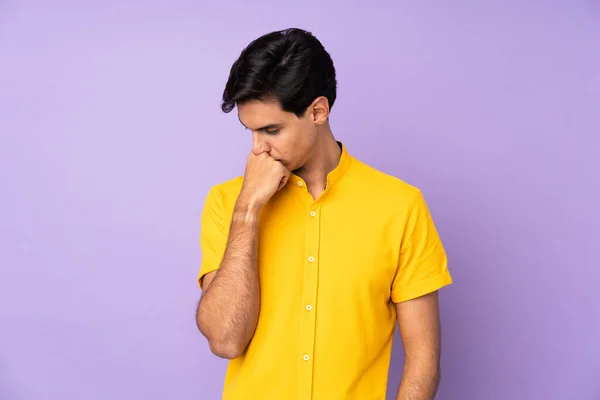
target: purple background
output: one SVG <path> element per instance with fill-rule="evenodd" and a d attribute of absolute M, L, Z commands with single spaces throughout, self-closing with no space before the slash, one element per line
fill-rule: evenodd
<path fill-rule="evenodd" d="M 124 3 L 114 2 L 51 2 L 3 1 L 0 5 L 0 400 L 219 399 L 227 362 L 213 357 L 195 326 L 194 315 L 199 292 L 195 281 L 199 266 L 199 220 L 204 197 L 211 185 L 242 173 L 251 139 L 234 116 L 221 114 L 218 102 L 231 64 L 249 40 L 274 29 L 297 26 L 312 30 L 332 53 L 339 75 L 339 98 L 331 116 L 334 132 L 354 156 L 423 189 L 447 249 L 455 284 L 442 292 L 443 344 L 443 377 L 438 400 L 600 400 L 599 190 L 600 78 L 600 4 L 596 1 L 438 1 L 379 4 L 364 2 L 305 2 L 290 7 L 274 1 L 245 4 L 181 1 Z M 400 380 L 403 353 L 399 344 L 394 348 L 388 393 L 392 399 Z"/>

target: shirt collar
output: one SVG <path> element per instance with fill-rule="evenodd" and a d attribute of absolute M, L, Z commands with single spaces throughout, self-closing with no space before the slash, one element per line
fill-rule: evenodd
<path fill-rule="evenodd" d="M 337 166 L 331 171 L 329 173 L 327 177 L 327 187 L 331 187 L 341 179 L 347 171 L 349 167 L 351 162 L 351 158 L 348 152 L 346 147 L 343 143 L 338 141 L 337 142 L 341 149 L 341 154 L 339 162 Z"/>
<path fill-rule="evenodd" d="M 327 176 L 327 180 L 326 189 L 330 188 L 342 178 L 348 170 L 351 163 L 351 157 L 348 152 L 346 147 L 339 141 L 337 142 L 341 149 L 341 155 L 337 166 L 333 170 L 329 172 Z M 290 181 L 295 185 L 301 186 L 306 189 L 306 184 L 303 179 L 293 173 Z"/>

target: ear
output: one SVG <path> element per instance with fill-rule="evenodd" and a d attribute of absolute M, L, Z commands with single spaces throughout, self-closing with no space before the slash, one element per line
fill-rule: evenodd
<path fill-rule="evenodd" d="M 313 122 L 318 125 L 324 124 L 327 120 L 329 116 L 329 112 L 330 112 L 328 99 L 323 96 L 319 96 L 321 97 L 316 98 L 313 102 L 309 107 L 310 115 Z"/>

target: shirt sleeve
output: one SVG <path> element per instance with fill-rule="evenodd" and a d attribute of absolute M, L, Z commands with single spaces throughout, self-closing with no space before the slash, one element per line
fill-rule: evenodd
<path fill-rule="evenodd" d="M 393 302 L 397 303 L 413 299 L 432 292 L 452 283 L 452 279 L 447 268 L 447 258 L 444 248 L 433 221 L 422 193 L 418 190 L 413 206 L 406 223 L 402 240 L 397 270 L 392 283 L 392 292 L 391 297 Z"/>
<path fill-rule="evenodd" d="M 200 270 L 197 278 L 199 287 L 202 289 L 202 279 L 208 273 L 216 270 L 219 268 L 223 258 L 227 244 L 229 232 L 229 227 L 225 219 L 222 197 L 217 186 L 211 188 L 205 200 L 201 218 L 200 236 L 201 256 L 201 261 Z"/>

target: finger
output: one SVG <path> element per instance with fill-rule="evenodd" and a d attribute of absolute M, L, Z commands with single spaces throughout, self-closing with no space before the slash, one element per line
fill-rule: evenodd
<path fill-rule="evenodd" d="M 289 178 L 289 174 L 284 174 L 283 178 L 282 178 L 279 186 L 277 190 L 279 191 L 280 190 L 287 184 Z"/>

